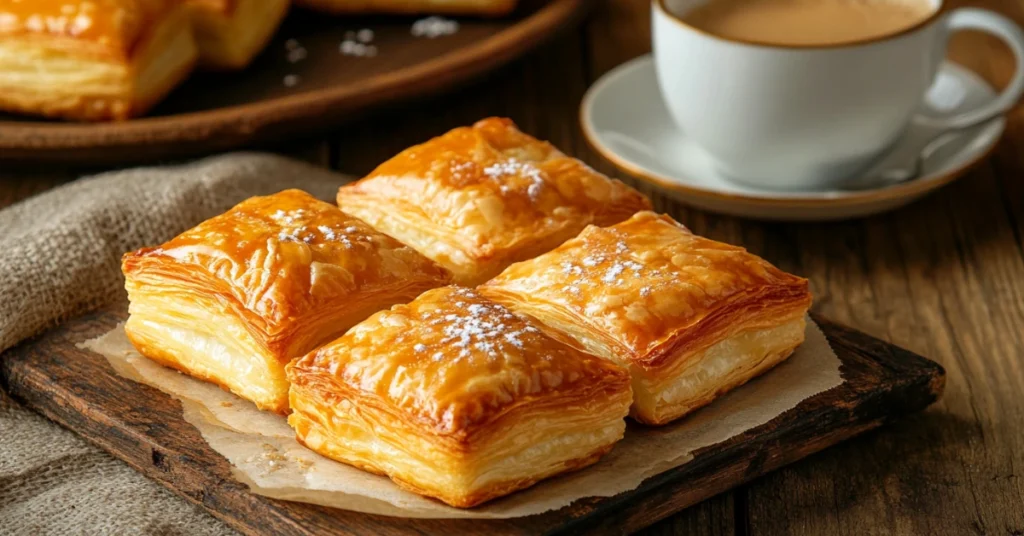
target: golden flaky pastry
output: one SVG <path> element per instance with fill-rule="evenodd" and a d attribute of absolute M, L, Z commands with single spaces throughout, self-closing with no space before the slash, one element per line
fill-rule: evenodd
<path fill-rule="evenodd" d="M 511 13 L 516 6 L 517 0 L 294 0 L 295 5 L 326 12 L 342 14 L 351 13 L 382 13 L 472 15 L 477 16 L 502 16 Z"/>
<path fill-rule="evenodd" d="M 447 284 L 451 275 L 431 261 L 334 207 L 295 189 L 269 196 L 252 198 L 155 248 L 145 248 L 125 255 L 122 262 L 130 303 L 126 333 L 141 354 L 198 378 L 217 383 L 264 409 L 281 413 L 287 412 L 287 383 L 284 370 L 285 363 L 331 340 L 376 311 L 411 300 L 425 290 Z"/>
<path fill-rule="evenodd" d="M 669 217 L 643 211 L 627 221 L 608 228 L 588 227 L 581 235 L 542 257 L 514 265 L 478 290 L 484 295 L 569 336 L 585 350 L 628 367 L 633 377 L 634 405 L 631 414 L 641 422 L 663 425 L 711 402 L 716 397 L 762 373 L 788 357 L 804 339 L 805 315 L 812 301 L 806 280 L 779 270 L 741 248 L 696 236 Z"/>
<path fill-rule="evenodd" d="M 0 0 L 0 110 L 80 120 L 124 119 L 142 114 L 188 75 L 198 56 L 186 10 L 181 0 Z"/>
<path fill-rule="evenodd" d="M 403 242 L 452 271 L 458 284 L 474 285 L 491 278 L 513 262 L 532 258 L 577 235 L 588 224 L 611 225 L 651 206 L 642 194 L 618 181 L 607 178 L 576 159 L 564 155 L 552 146 L 520 132 L 510 120 L 490 118 L 464 128 L 459 128 L 398 154 L 360 181 L 341 187 L 337 202 L 343 210 L 361 218 L 380 231 Z"/>
<path fill-rule="evenodd" d="M 470 507 L 531 485 L 544 478 L 592 464 L 623 437 L 631 396 L 629 375 L 624 369 L 552 339 L 526 320 L 462 287 L 446 287 L 426 292 L 408 305 L 399 305 L 375 315 L 351 329 L 346 335 L 288 366 L 293 413 L 289 418 L 299 441 L 320 454 L 392 478 L 400 487 L 461 507 Z"/>
<path fill-rule="evenodd" d="M 203 66 L 214 69 L 240 69 L 245 67 L 265 46 L 286 15 L 290 0 L 186 0 L 190 8 L 196 38 Z"/>

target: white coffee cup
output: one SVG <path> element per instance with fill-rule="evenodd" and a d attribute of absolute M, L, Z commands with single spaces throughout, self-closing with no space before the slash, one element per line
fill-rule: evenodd
<path fill-rule="evenodd" d="M 959 30 L 980 30 L 998 36 L 1010 46 L 1018 64 L 1013 80 L 994 102 L 954 117 L 929 120 L 952 128 L 967 125 L 1017 102 L 1024 91 L 1024 32 L 1009 19 L 990 11 L 968 8 L 944 11 L 941 0 L 932 0 L 934 14 L 909 29 L 878 38 L 837 45 L 774 45 L 739 41 L 715 36 L 688 25 L 682 17 L 709 0 L 653 0 L 653 44 L 656 70 L 662 94 L 677 126 L 710 156 L 718 172 L 732 180 L 763 188 L 786 189 L 811 189 L 825 187 L 868 167 L 908 126 L 933 81 L 944 58 L 949 34 Z"/>

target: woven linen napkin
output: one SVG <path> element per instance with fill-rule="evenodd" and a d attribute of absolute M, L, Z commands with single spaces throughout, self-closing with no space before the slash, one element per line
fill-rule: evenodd
<path fill-rule="evenodd" d="M 117 300 L 125 300 L 119 259 L 125 251 L 162 242 L 251 196 L 268 194 L 289 188 L 299 188 L 328 201 L 347 177 L 300 162 L 266 154 L 234 153 L 175 167 L 132 169 L 81 179 L 0 211 L 0 352 L 64 320 Z M 0 391 L 0 534 L 120 534 L 207 535 L 236 534 L 230 528 L 68 431 L 22 407 Z"/>

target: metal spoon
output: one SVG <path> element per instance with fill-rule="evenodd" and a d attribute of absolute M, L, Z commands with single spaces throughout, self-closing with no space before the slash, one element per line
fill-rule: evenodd
<path fill-rule="evenodd" d="M 917 178 L 921 175 L 924 163 L 928 158 L 948 143 L 961 135 L 965 130 L 979 126 L 1002 117 L 1007 110 L 999 109 L 988 115 L 979 117 L 977 121 L 951 128 L 947 126 L 931 124 L 925 119 L 915 122 L 908 132 L 908 138 L 895 146 L 868 170 L 853 180 L 842 183 L 841 190 L 860 190 L 884 188 Z"/>

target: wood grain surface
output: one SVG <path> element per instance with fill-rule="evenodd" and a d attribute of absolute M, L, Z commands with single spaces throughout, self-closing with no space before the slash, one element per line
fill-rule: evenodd
<path fill-rule="evenodd" d="M 1024 109 L 1018 108 L 1010 117 L 1006 135 L 991 158 L 957 182 L 902 210 L 862 220 L 825 224 L 764 224 L 690 210 L 647 188 L 657 207 L 711 238 L 740 244 L 784 268 L 810 278 L 818 313 L 938 361 L 947 369 L 947 388 L 942 400 L 925 412 L 823 452 L 696 505 L 641 532 L 652 535 L 988 534 L 1012 536 L 1024 534 L 1024 299 L 1024 141 Z M 585 88 L 614 65 L 649 51 L 649 7 L 643 0 L 599 0 L 586 24 L 467 88 L 420 103 L 381 111 L 322 137 L 277 146 L 276 150 L 354 174 L 364 173 L 406 146 L 491 114 L 510 116 L 529 132 L 548 139 L 606 173 L 622 177 L 585 145 L 575 116 Z M 951 57 L 1001 88 L 1013 74 L 1013 57 L 997 40 L 973 33 L 954 37 Z M 0 205 L 8 204 L 91 170 L 40 170 L 12 173 L 0 167 Z M 951 3 L 990 8 L 1024 24 L 1024 3 L 1017 0 L 955 1 Z"/>
<path fill-rule="evenodd" d="M 103 335 L 127 317 L 124 305 L 69 321 L 55 329 L 4 354 L 0 362 L 0 384 L 12 397 L 91 441 L 247 535 L 410 534 L 522 535 L 564 533 L 614 534 L 635 531 L 698 502 L 847 439 L 926 407 L 941 394 L 946 377 L 939 365 L 877 339 L 816 318 L 842 363 L 843 385 L 810 398 L 770 422 L 721 443 L 696 451 L 691 462 L 648 479 L 638 488 L 614 497 L 582 499 L 563 509 L 529 517 L 503 520 L 421 520 L 370 515 L 270 499 L 252 494 L 231 476 L 231 465 L 204 442 L 197 429 L 183 420 L 179 403 L 159 391 L 118 376 L 102 356 L 76 347 L 77 343 Z"/>

